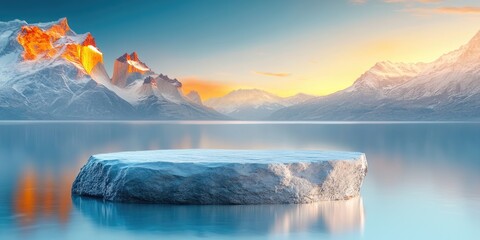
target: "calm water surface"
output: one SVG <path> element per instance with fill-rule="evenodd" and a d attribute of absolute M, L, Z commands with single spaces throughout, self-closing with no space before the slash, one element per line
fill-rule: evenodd
<path fill-rule="evenodd" d="M 204 123 L 119 122 L 111 123 L 88 122 L 12 123 L 0 123 L 0 239 L 129 239 L 134 238 L 165 239 L 217 238 L 266 239 L 478 239 L 480 235 L 480 124 L 472 123 L 376 124 L 328 124 Z M 115 151 L 182 148 L 253 149 L 310 149 L 360 151 L 366 153 L 369 164 L 369 171 L 362 189 L 361 197 L 350 200 L 301 205 L 218 206 L 184 206 L 121 204 L 80 197 L 70 197 L 70 187 L 79 169 L 92 154 Z"/>

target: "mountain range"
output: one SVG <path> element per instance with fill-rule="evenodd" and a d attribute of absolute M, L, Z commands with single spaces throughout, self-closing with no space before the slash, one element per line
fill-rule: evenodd
<path fill-rule="evenodd" d="M 204 104 L 234 119 L 247 120 L 263 120 L 268 117 L 273 113 L 283 108 L 299 104 L 314 98 L 313 96 L 300 93 L 293 96 L 284 98 L 262 90 L 256 89 L 240 89 L 231 92 L 222 97 L 208 99 Z"/>
<path fill-rule="evenodd" d="M 480 31 L 468 43 L 456 50 L 442 56 L 430 63 L 419 63 L 411 64 L 403 63 L 381 62 L 372 67 L 355 81 L 353 85 L 348 88 L 326 96 L 317 97 L 307 102 L 281 109 L 268 117 L 273 120 L 285 120 L 380 121 L 473 121 L 480 120 Z"/>
<path fill-rule="evenodd" d="M 209 108 L 191 101 L 181 93 L 181 82 L 165 75 L 156 73 L 140 60 L 137 53 L 126 54 L 116 59 L 112 78 L 109 77 L 103 63 L 103 55 L 91 34 L 77 34 L 69 27 L 66 17 L 55 22 L 32 24 L 17 20 L 6 22 L 0 22 L 0 119 L 29 119 L 44 120 L 59 119 L 63 120 L 74 119 L 219 119 L 228 119 L 227 117 Z"/>
<path fill-rule="evenodd" d="M 468 43 L 430 63 L 407 63 L 379 62 L 363 74 L 348 88 L 326 96 L 312 96 L 300 93 L 287 99 L 259 89 L 241 89 L 230 92 L 224 96 L 203 101 L 199 93 L 194 90 L 184 96 L 181 81 L 163 74 L 154 72 L 135 52 L 118 57 L 114 63 L 113 76 L 109 76 L 104 66 L 103 54 L 90 33 L 77 34 L 69 27 L 66 17 L 54 22 L 31 24 L 18 20 L 0 23 L 0 120 L 13 119 L 53 120 L 112 119 L 130 120 L 143 119 L 166 120 L 225 120 L 230 119 L 253 120 L 388 121 L 471 121 L 480 120 L 480 33 L 473 37 Z"/>

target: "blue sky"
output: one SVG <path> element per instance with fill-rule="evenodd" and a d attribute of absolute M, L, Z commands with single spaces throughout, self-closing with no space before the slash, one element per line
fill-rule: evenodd
<path fill-rule="evenodd" d="M 283 95 L 291 95 L 298 91 L 321 95 L 333 92 L 349 86 L 360 74 L 377 61 L 387 60 L 398 61 L 430 61 L 444 53 L 454 49 L 465 43 L 480 29 L 480 10 L 476 1 L 423 0 L 333 1 L 302 0 L 298 1 L 276 0 L 244 0 L 126 1 L 37 1 L 27 0 L 17 4 L 12 1 L 3 3 L 0 12 L 0 21 L 21 19 L 31 23 L 52 21 L 67 16 L 71 28 L 78 33 L 91 32 L 104 56 L 106 67 L 111 73 L 114 59 L 126 52 L 137 51 L 141 59 L 154 70 L 182 80 L 193 85 L 203 82 L 211 83 L 210 88 L 216 84 L 225 88 L 261 88 Z"/>

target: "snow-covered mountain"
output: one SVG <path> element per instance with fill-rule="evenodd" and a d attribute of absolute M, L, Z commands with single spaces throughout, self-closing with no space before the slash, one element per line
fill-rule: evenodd
<path fill-rule="evenodd" d="M 257 89 L 240 89 L 231 92 L 222 97 L 209 99 L 204 104 L 214 109 L 235 119 L 248 120 L 259 120 L 264 119 L 277 110 L 303 102 L 304 102 L 314 97 L 313 96 L 302 94 L 298 94 L 294 96 L 283 98 L 265 91 Z"/>
<path fill-rule="evenodd" d="M 449 120 L 480 120 L 480 32 L 470 42 L 458 49 L 442 56 L 432 63 L 420 63 L 412 64 L 383 62 L 377 64 L 357 79 L 351 87 L 330 95 L 316 98 L 308 102 L 279 110 L 271 115 L 269 119 L 282 120 L 430 120 L 434 121 Z"/>
<path fill-rule="evenodd" d="M 123 55 L 115 61 L 114 77 L 110 79 L 103 64 L 103 55 L 91 34 L 76 34 L 69 26 L 66 18 L 55 22 L 31 24 L 18 20 L 0 23 L 0 119 L 224 119 L 224 116 L 210 109 L 186 99 L 180 91 L 181 83 L 164 75 L 155 73 L 141 61 L 136 53 Z"/>
<path fill-rule="evenodd" d="M 187 94 L 185 95 L 188 99 L 197 104 L 202 105 L 203 105 L 203 103 L 201 97 L 197 91 L 191 90 L 193 91 L 191 91 Z"/>
<path fill-rule="evenodd" d="M 130 54 L 126 53 L 120 57 L 115 60 L 114 65 L 114 69 L 112 79 L 112 83 L 118 86 L 123 87 L 130 85 L 132 81 L 142 77 L 143 75 L 148 73 L 152 74 L 153 73 L 149 67 L 144 63 L 140 61 L 137 53 L 134 52 Z"/>

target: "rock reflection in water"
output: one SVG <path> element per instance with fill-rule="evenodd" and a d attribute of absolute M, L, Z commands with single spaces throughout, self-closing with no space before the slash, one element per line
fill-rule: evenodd
<path fill-rule="evenodd" d="M 199 234 L 265 234 L 280 235 L 298 232 L 339 233 L 358 232 L 363 231 L 364 221 L 364 211 L 362 199 L 358 197 L 344 201 L 329 201 L 310 204 L 272 205 L 208 205 L 204 206 L 178 205 L 130 204 L 107 202 L 102 200 L 77 196 L 73 196 L 74 206 L 85 216 L 100 226 L 144 232 L 159 232 L 163 234 L 175 234 L 189 232 Z"/>

